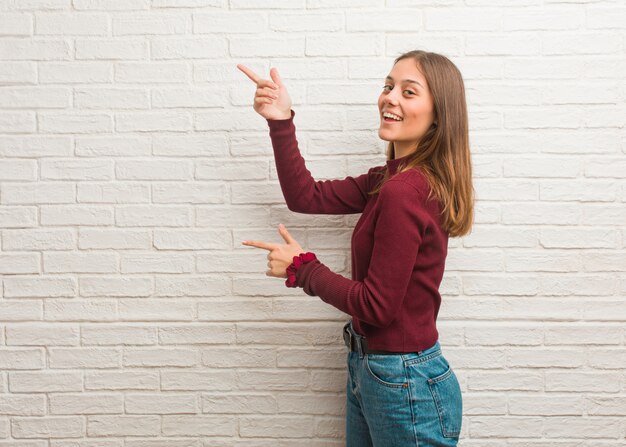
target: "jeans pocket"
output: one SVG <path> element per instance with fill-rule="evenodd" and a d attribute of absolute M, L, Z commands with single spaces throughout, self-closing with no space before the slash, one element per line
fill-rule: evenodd
<path fill-rule="evenodd" d="M 455 438 L 459 436 L 462 422 L 462 396 L 460 386 L 458 380 L 451 367 L 449 365 L 447 369 L 443 374 L 427 380 L 428 385 L 435 403 L 441 425 L 443 436 L 449 438 Z"/>
<path fill-rule="evenodd" d="M 400 355 L 375 355 L 367 354 L 364 358 L 364 366 L 369 376 L 382 385 L 391 388 L 407 388 L 408 384 L 403 360 Z"/>

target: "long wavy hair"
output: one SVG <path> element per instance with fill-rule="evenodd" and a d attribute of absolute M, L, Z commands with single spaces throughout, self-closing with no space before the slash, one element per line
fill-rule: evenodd
<path fill-rule="evenodd" d="M 468 117 L 464 85 L 462 75 L 456 66 L 445 56 L 435 53 L 417 50 L 404 53 L 395 59 L 394 64 L 405 58 L 414 58 L 418 68 L 426 79 L 433 99 L 434 115 L 434 123 L 418 141 L 417 150 L 402 164 L 398 168 L 397 173 L 417 167 L 425 176 L 430 186 L 428 201 L 434 196 L 440 201 L 442 210 L 442 226 L 452 238 L 468 234 L 473 226 L 475 193 L 472 182 L 472 169 L 469 144 Z M 377 194 L 389 177 L 389 173 L 385 168 L 383 177 L 379 183 L 369 194 Z M 394 143 L 390 141 L 386 152 L 387 160 L 395 159 Z"/>

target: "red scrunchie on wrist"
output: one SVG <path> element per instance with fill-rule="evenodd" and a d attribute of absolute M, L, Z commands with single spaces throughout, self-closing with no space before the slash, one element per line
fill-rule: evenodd
<path fill-rule="evenodd" d="M 317 259 L 315 254 L 311 252 L 306 252 L 293 257 L 293 262 L 288 266 L 286 270 L 288 278 L 285 283 L 287 287 L 297 287 L 296 282 L 296 271 L 302 264 L 310 262 Z"/>

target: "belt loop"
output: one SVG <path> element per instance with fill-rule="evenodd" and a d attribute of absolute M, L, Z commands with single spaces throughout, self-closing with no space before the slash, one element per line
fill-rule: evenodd
<path fill-rule="evenodd" d="M 350 323 L 347 323 L 343 328 L 343 335 L 344 341 L 349 350 L 352 351 L 353 343 L 353 339 L 352 334 L 351 334 L 349 329 Z"/>
<path fill-rule="evenodd" d="M 357 344 L 357 347 L 359 354 L 361 360 L 364 356 L 365 355 L 363 347 L 362 340 L 358 335 L 357 333 L 356 335 L 355 333 L 354 338 Z"/>
<path fill-rule="evenodd" d="M 355 332 L 352 325 L 352 320 L 344 325 L 343 333 L 345 343 L 348 348 L 352 351 L 358 352 L 361 360 L 365 355 L 366 348 L 363 343 L 364 338 Z"/>
<path fill-rule="evenodd" d="M 351 325 L 352 336 L 353 336 L 355 341 L 356 341 L 357 348 L 361 359 L 365 356 L 365 348 L 363 345 L 363 337 L 362 337 L 353 330 L 352 326 Z"/>
<path fill-rule="evenodd" d="M 367 350 L 367 341 L 365 338 L 358 335 L 357 336 L 359 339 L 359 344 L 360 350 L 363 356 L 366 354 Z"/>

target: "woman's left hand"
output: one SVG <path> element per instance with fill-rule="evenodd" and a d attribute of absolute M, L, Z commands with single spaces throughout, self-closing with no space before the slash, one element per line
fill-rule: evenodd
<path fill-rule="evenodd" d="M 282 278 L 287 278 L 286 268 L 293 262 L 293 257 L 305 252 L 302 248 L 289 233 L 282 223 L 279 226 L 279 232 L 287 244 L 266 243 L 268 242 L 246 240 L 242 244 L 264 249 L 269 250 L 268 257 L 268 266 L 270 269 L 266 272 L 266 276 L 272 276 Z"/>

